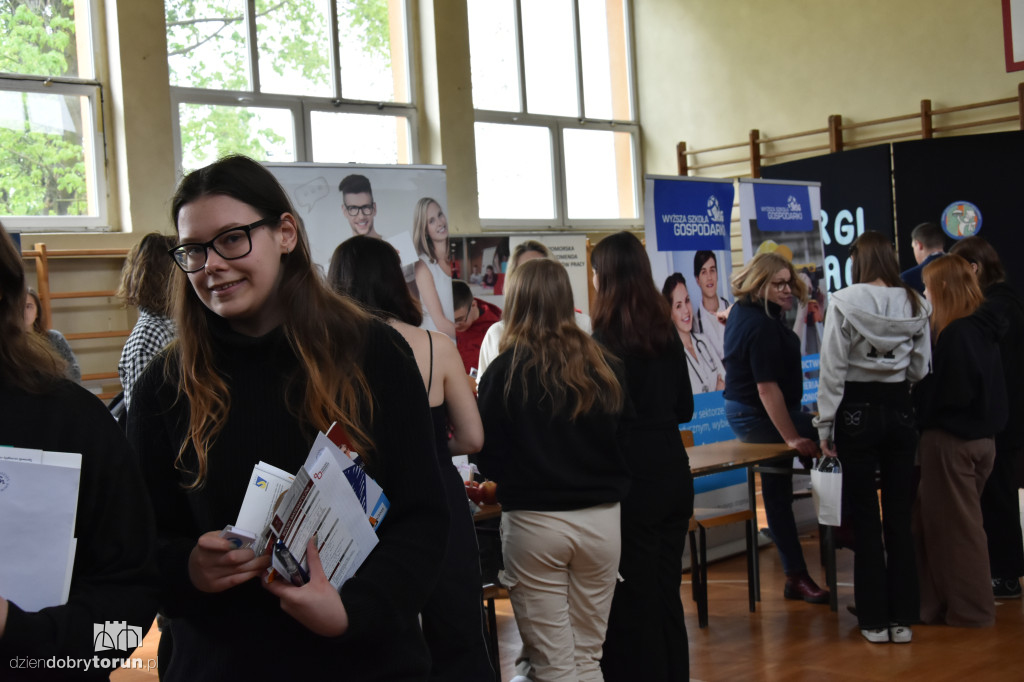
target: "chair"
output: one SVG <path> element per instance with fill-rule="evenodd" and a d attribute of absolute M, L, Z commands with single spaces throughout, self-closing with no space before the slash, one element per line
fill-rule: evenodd
<path fill-rule="evenodd" d="M 707 574 L 706 529 L 742 522 L 745 524 L 746 556 L 747 560 L 749 610 L 754 613 L 759 577 L 755 571 L 756 561 L 755 554 L 758 550 L 756 538 L 756 511 L 749 508 L 745 510 L 690 518 L 688 533 L 690 548 L 692 597 L 697 604 L 699 628 L 708 627 Z M 693 447 L 694 443 L 692 431 L 680 430 L 681 437 L 685 447 Z"/>

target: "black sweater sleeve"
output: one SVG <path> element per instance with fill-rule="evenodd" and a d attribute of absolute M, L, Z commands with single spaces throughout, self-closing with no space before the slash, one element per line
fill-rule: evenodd
<path fill-rule="evenodd" d="M 0 678 L 8 679 L 7 667 L 15 656 L 31 658 L 126 659 L 136 644 L 128 650 L 95 651 L 93 625 L 119 621 L 147 632 L 155 614 L 157 591 L 153 552 L 153 519 L 135 461 L 124 436 L 102 403 L 83 389 L 66 382 L 54 397 L 22 396 L 17 405 L 6 404 L 7 393 L 0 400 L 0 410 L 20 432 L 15 438 L 8 438 L 8 429 L 0 429 L 0 443 L 56 451 L 81 452 L 82 461 L 75 535 L 77 542 L 69 599 L 66 604 L 27 613 L 11 602 L 4 635 L 0 642 Z M 76 672 L 75 679 L 106 679 L 112 668 Z M 45 679 L 58 679 L 61 671 L 43 670 Z"/>

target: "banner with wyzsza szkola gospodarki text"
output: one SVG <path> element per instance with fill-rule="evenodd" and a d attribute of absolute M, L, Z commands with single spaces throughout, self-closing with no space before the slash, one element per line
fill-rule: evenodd
<path fill-rule="evenodd" d="M 824 281 L 824 254 L 820 229 L 820 184 L 816 182 L 749 180 L 740 180 L 739 197 L 744 263 L 759 253 L 774 252 L 791 262 L 796 272 L 808 289 L 809 297 L 805 304 L 794 298 L 791 308 L 784 313 L 784 321 L 797 335 L 800 341 L 804 390 L 801 403 L 804 410 L 815 412 L 819 371 L 820 348 L 826 304 L 826 287 Z"/>
<path fill-rule="evenodd" d="M 724 326 L 714 314 L 732 303 L 730 288 L 731 260 L 729 236 L 734 190 L 732 181 L 713 180 L 666 176 L 649 176 L 646 180 L 646 243 L 655 284 L 672 306 L 672 321 L 686 349 L 690 383 L 694 396 L 702 396 L 703 409 L 695 411 L 693 421 L 680 426 L 693 432 L 696 445 L 734 438 L 732 431 L 718 419 L 724 411 L 723 392 L 725 374 L 723 356 Z"/>

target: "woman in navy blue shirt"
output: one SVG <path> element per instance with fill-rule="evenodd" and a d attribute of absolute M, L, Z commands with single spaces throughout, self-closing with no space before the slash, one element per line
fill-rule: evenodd
<path fill-rule="evenodd" d="M 730 312 L 724 336 L 726 379 L 724 392 L 726 417 L 740 441 L 754 443 L 785 443 L 804 458 L 818 455 L 817 434 L 810 414 L 800 411 L 803 384 L 799 338 L 782 320 L 783 313 L 791 307 L 794 297 L 803 301 L 807 299 L 806 287 L 796 275 L 791 262 L 774 253 L 761 253 L 733 276 L 732 285 L 736 303 Z M 820 588 L 808 574 L 797 532 L 792 507 L 792 474 L 761 473 L 762 492 L 769 529 L 777 546 L 787 578 L 783 595 L 788 599 L 800 599 L 812 603 L 828 603 L 829 592 Z M 780 458 L 779 465 L 788 466 L 788 458 Z"/>

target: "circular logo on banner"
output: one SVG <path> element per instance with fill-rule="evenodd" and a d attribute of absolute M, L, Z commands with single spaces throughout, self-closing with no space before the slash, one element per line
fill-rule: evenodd
<path fill-rule="evenodd" d="M 975 204 L 965 201 L 958 201 L 950 204 L 943 211 L 941 219 L 941 225 L 945 233 L 952 238 L 957 240 L 977 234 L 980 230 L 982 225 L 982 215 L 979 208 Z"/>

